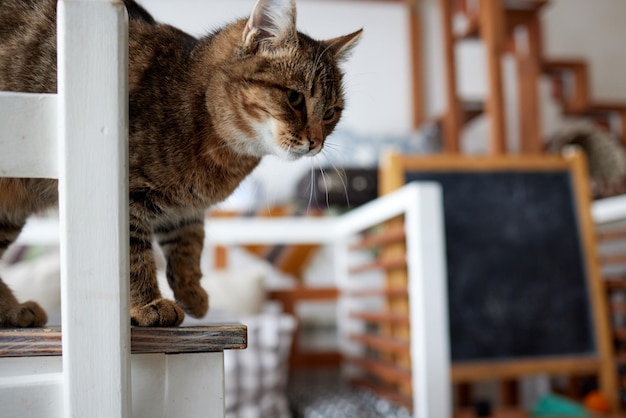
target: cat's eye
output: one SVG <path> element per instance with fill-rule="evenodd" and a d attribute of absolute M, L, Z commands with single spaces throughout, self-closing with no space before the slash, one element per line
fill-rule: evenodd
<path fill-rule="evenodd" d="M 323 118 L 324 121 L 329 121 L 333 119 L 335 115 L 335 110 L 334 108 L 330 108 L 324 113 Z"/>
<path fill-rule="evenodd" d="M 301 111 L 304 109 L 305 103 L 305 99 L 303 94 L 299 92 L 293 90 L 289 90 L 287 93 L 287 97 L 289 102 L 289 105 L 295 110 Z"/>

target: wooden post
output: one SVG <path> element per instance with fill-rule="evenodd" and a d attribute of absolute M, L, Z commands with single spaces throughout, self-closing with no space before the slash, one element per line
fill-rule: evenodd
<path fill-rule="evenodd" d="M 607 304 L 607 294 L 605 285 L 601 275 L 595 231 L 593 229 L 593 220 L 591 212 L 591 193 L 586 159 L 582 152 L 575 152 L 571 157 L 573 173 L 577 174 L 573 177 L 575 182 L 574 187 L 578 189 L 577 200 L 578 215 L 581 219 L 581 234 L 583 251 L 594 257 L 587 257 L 589 261 L 586 266 L 589 286 L 590 299 L 594 301 L 592 315 L 596 324 L 595 333 L 596 343 L 601 366 L 598 376 L 600 390 L 608 399 L 613 411 L 619 411 L 619 394 L 617 380 L 617 366 L 615 360 L 609 310 Z"/>
<path fill-rule="evenodd" d="M 57 123 L 57 94 L 43 94 L 0 92 L 0 128 L 0 177 L 51 178 L 58 178 L 57 143 L 56 127 Z"/>
<path fill-rule="evenodd" d="M 418 0 L 413 0 L 408 4 L 409 22 L 410 50 L 411 58 L 412 77 L 413 119 L 413 128 L 418 129 L 423 122 L 425 112 L 424 108 L 423 87 L 424 76 L 423 74 L 422 33 L 421 17 Z"/>
<path fill-rule="evenodd" d="M 538 13 L 536 11 L 534 16 L 523 28 L 526 38 L 522 46 L 516 41 L 515 52 L 518 71 L 518 95 L 519 99 L 518 114 L 520 125 L 520 152 L 528 154 L 537 154 L 543 152 L 543 145 L 541 137 L 540 105 L 539 96 L 539 82 L 541 74 L 542 57 L 541 24 Z"/>
<path fill-rule="evenodd" d="M 452 12 L 450 0 L 439 0 L 442 23 L 445 71 L 446 96 L 447 100 L 447 108 L 443 117 L 443 144 L 444 152 L 449 153 L 458 153 L 460 150 L 460 132 L 462 123 L 461 119 L 460 104 L 457 95 L 456 66 L 454 47 L 454 37 L 452 25 Z"/>
<path fill-rule="evenodd" d="M 618 111 L 619 129 L 622 144 L 626 145 L 626 109 L 622 109 Z"/>
<path fill-rule="evenodd" d="M 129 299 L 128 170 L 127 126 L 128 111 L 127 74 L 127 20 L 125 7 L 121 1 L 83 1 L 61 0 L 58 5 L 58 31 L 59 201 L 61 232 L 61 275 L 63 344 L 64 416 L 98 418 L 130 417 L 130 336 Z"/>
<path fill-rule="evenodd" d="M 437 330 L 446 330 L 448 326 L 447 279 L 445 260 L 445 243 L 444 239 L 442 191 L 438 184 L 431 183 L 415 186 L 415 195 L 408 204 L 405 220 L 407 253 L 411 255 L 412 263 L 407 265 L 409 298 L 413 396 L 414 416 L 421 418 L 434 417 L 452 417 L 452 405 L 451 386 L 449 381 L 450 353 L 448 336 L 443 337 L 437 336 Z"/>
<path fill-rule="evenodd" d="M 502 0 L 480 0 L 480 20 L 481 36 L 484 42 L 487 65 L 487 77 L 488 93 L 486 103 L 486 112 L 489 118 L 490 126 L 490 154 L 496 155 L 505 153 L 507 148 L 505 113 L 503 94 L 503 79 L 501 61 L 504 39 L 504 22 L 505 18 Z"/>

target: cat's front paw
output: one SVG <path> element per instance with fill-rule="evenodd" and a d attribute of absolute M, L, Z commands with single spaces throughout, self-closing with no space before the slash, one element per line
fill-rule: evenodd
<path fill-rule="evenodd" d="M 173 301 L 165 299 L 157 299 L 146 305 L 138 307 L 131 307 L 131 325 L 138 326 L 159 326 L 164 327 L 173 326 L 177 326 L 181 324 L 185 316 L 183 310 Z"/>
<path fill-rule="evenodd" d="M 175 296 L 177 303 L 189 314 L 194 317 L 199 318 L 203 317 L 207 313 L 209 302 L 207 292 L 198 284 L 194 285 L 191 285 L 181 288 L 176 289 Z"/>
<path fill-rule="evenodd" d="M 44 310 L 36 303 L 31 301 L 28 301 L 11 308 L 0 319 L 0 325 L 6 327 L 17 327 L 21 328 L 40 327 L 47 323 L 47 316 Z"/>

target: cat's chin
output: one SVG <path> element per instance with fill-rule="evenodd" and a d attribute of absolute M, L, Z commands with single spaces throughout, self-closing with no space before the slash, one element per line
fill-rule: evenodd
<path fill-rule="evenodd" d="M 321 151 L 321 147 L 313 150 L 308 150 L 304 152 L 297 150 L 288 150 L 278 147 L 271 153 L 271 154 L 283 160 L 288 161 L 295 161 L 304 157 L 312 157 L 318 155 Z"/>

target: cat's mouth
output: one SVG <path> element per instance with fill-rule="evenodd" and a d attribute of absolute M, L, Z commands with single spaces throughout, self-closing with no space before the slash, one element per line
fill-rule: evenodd
<path fill-rule="evenodd" d="M 305 138 L 296 139 L 295 138 L 286 141 L 278 147 L 280 151 L 277 156 L 287 160 L 296 160 L 302 157 L 313 157 L 320 153 L 323 147 L 323 142 L 319 140 L 313 140 Z"/>

